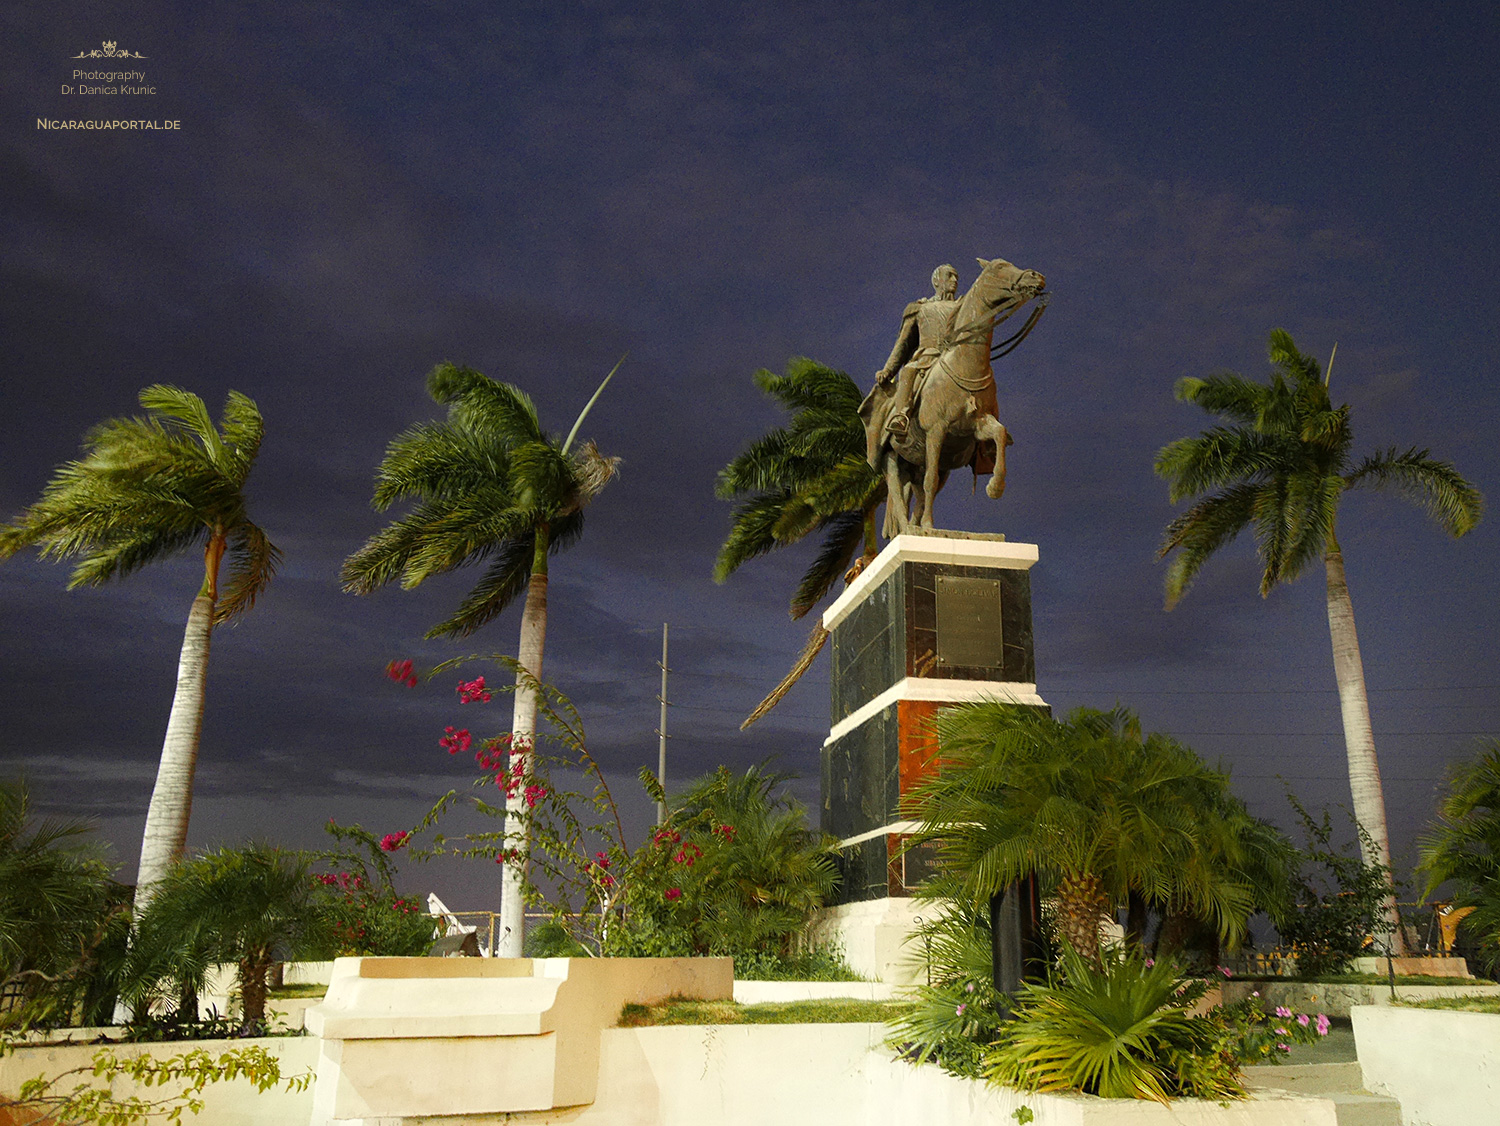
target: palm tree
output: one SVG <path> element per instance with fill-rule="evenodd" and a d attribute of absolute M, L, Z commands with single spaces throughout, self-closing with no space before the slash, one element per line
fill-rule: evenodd
<path fill-rule="evenodd" d="M 866 461 L 866 435 L 858 410 L 863 396 L 850 376 L 805 358 L 793 358 L 782 376 L 763 369 L 754 375 L 756 385 L 779 402 L 792 416 L 789 425 L 776 428 L 757 440 L 720 471 L 715 493 L 724 500 L 743 498 L 734 511 L 732 528 L 717 558 L 713 578 L 721 583 L 748 560 L 799 541 L 816 532 L 824 533 L 820 549 L 796 589 L 789 605 L 792 619 L 801 619 L 828 594 L 862 548 L 865 563 L 878 553 L 875 511 L 885 494 L 883 479 Z M 792 670 L 742 724 L 747 727 L 772 709 L 810 666 L 829 636 L 818 622 Z"/>
<path fill-rule="evenodd" d="M 419 502 L 414 510 L 375 535 L 343 564 L 344 589 L 365 595 L 397 579 L 405 589 L 470 564 L 489 561 L 483 575 L 452 616 L 430 629 L 426 637 L 466 637 L 497 616 L 524 590 L 510 750 L 515 762 L 528 763 L 534 735 L 545 638 L 549 554 L 571 545 L 583 532 L 583 510 L 614 475 L 620 459 L 602 456 L 591 441 L 570 453 L 582 422 L 620 364 L 606 376 L 561 443 L 542 430 L 534 404 L 523 391 L 466 368 L 442 362 L 427 377 L 429 395 L 449 409 L 446 421 L 418 424 L 392 440 L 377 473 L 373 504 L 380 512 L 405 499 Z M 508 800 L 505 850 L 520 859 L 505 866 L 502 883 L 500 952 L 505 957 L 521 957 L 524 921 L 523 891 L 527 849 L 521 789 Z"/>
<path fill-rule="evenodd" d="M 791 945 L 814 910 L 822 906 L 837 885 L 834 839 L 807 827 L 806 809 L 781 790 L 794 776 L 754 765 L 738 776 L 721 766 L 716 772 L 698 779 L 673 801 L 674 821 L 700 825 L 696 837 L 722 836 L 725 846 L 718 850 L 719 867 L 711 889 L 703 900 L 699 931 L 713 936 L 721 950 L 736 940 L 743 954 L 773 946 L 782 957 L 792 954 Z"/>
<path fill-rule="evenodd" d="M 1474 908 L 1463 925 L 1477 935 L 1492 961 L 1500 944 L 1500 740 L 1491 739 L 1483 743 L 1475 759 L 1453 772 L 1448 793 L 1440 803 L 1438 819 L 1421 841 L 1421 865 L 1428 877 L 1425 895 L 1432 895 L 1441 883 L 1453 881 L 1456 906 Z"/>
<path fill-rule="evenodd" d="M 84 439 L 84 457 L 60 467 L 37 502 L 0 530 L 0 560 L 34 544 L 44 557 L 79 559 L 67 586 L 98 586 L 201 542 L 205 576 L 187 619 L 174 698 L 144 832 L 136 895 L 137 914 L 185 847 L 204 705 L 211 630 L 248 610 L 273 576 L 282 554 L 248 516 L 244 488 L 263 437 L 263 420 L 253 400 L 231 390 L 216 429 L 200 397 L 172 386 L 152 385 L 138 395 L 150 417 L 111 419 L 92 429 Z M 220 583 L 226 554 L 229 560 L 227 582 Z"/>
<path fill-rule="evenodd" d="M 1260 591 L 1266 597 L 1278 581 L 1292 582 L 1320 555 L 1325 567 L 1328 615 L 1342 715 L 1354 814 L 1370 840 L 1362 843 L 1365 864 L 1391 866 L 1384 802 L 1352 607 L 1336 525 L 1339 503 L 1347 490 L 1367 486 L 1395 486 L 1417 502 L 1447 532 L 1458 537 L 1473 529 L 1482 512 L 1481 494 L 1448 462 L 1434 459 L 1426 449 L 1387 449 L 1354 463 L 1350 451 L 1353 438 L 1348 404 L 1334 407 L 1317 360 L 1298 351 L 1290 335 L 1279 328 L 1270 334 L 1271 380 L 1263 384 L 1230 372 L 1178 381 L 1175 394 L 1226 421 L 1201 435 L 1172 442 L 1157 454 L 1155 471 L 1169 482 L 1172 503 L 1209 493 L 1168 525 L 1159 558 L 1177 552 L 1166 577 L 1166 608 L 1175 606 L 1207 559 L 1248 527 L 1253 527 L 1264 566 Z M 1384 911 L 1395 943 L 1404 948 L 1393 890 Z"/>
<path fill-rule="evenodd" d="M 268 972 L 274 960 L 293 957 L 312 941 L 318 921 L 314 882 L 305 856 L 258 843 L 238 848 L 226 848 L 182 861 L 169 872 L 140 918 L 124 974 L 124 993 L 137 1009 L 169 983 L 186 996 L 196 997 L 209 967 L 218 961 L 235 963 L 242 1001 L 242 1032 L 251 1036 L 264 1028 Z"/>
<path fill-rule="evenodd" d="M 98 1018 L 87 1011 L 75 1011 L 97 984 L 101 958 L 128 927 L 128 890 L 114 883 L 101 849 L 85 837 L 92 831 L 86 822 L 51 818 L 33 820 L 28 789 L 22 780 L 0 780 L 0 994 L 18 995 L 21 1002 L 0 1007 L 0 1027 L 23 1027 L 32 1022 L 74 1023 L 81 1014 L 87 1024 Z"/>
<path fill-rule="evenodd" d="M 1079 708 L 1061 722 L 1033 708 L 986 701 L 947 707 L 935 719 L 943 769 L 915 790 L 907 808 L 920 824 L 908 847 L 937 841 L 943 864 L 929 891 L 977 909 L 1015 882 L 1037 875 L 1057 887 L 1060 929 L 1070 945 L 1093 963 L 1099 964 L 1099 923 L 1134 891 L 1149 901 L 1177 904 L 1210 921 L 1226 939 L 1241 935 L 1251 904 L 1250 887 L 1203 857 L 1226 846 L 1224 830 L 1198 801 L 1207 769 L 1196 756 L 1163 735 L 1142 736 L 1137 717 L 1121 708 L 1106 713 Z"/>

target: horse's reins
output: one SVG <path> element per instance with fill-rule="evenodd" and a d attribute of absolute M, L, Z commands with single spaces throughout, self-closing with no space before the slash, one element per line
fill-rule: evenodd
<path fill-rule="evenodd" d="M 990 330 L 1011 318 L 1026 302 L 1022 300 L 1002 316 L 991 315 L 978 318 L 965 325 L 939 344 L 939 358 L 933 369 L 946 361 L 951 347 L 970 343 L 983 331 Z M 1028 318 L 1017 332 L 998 344 L 992 344 L 989 358 L 991 362 L 1012 352 L 1030 333 L 1049 303 L 1050 291 L 1044 290 L 1034 297 L 1035 305 Z M 962 389 L 971 392 L 981 391 L 993 383 L 993 374 L 989 373 L 972 385 L 959 377 L 951 368 L 945 367 L 944 374 Z M 928 377 L 934 372 L 930 368 Z"/>

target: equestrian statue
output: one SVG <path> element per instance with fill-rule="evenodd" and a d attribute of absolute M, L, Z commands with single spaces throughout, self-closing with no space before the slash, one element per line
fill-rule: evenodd
<path fill-rule="evenodd" d="M 1006 449 L 1014 441 L 998 419 L 998 402 L 991 361 L 1015 348 L 1034 326 L 1047 302 L 1044 276 L 1005 261 L 980 259 L 981 273 L 962 299 L 956 299 L 958 275 L 951 265 L 940 266 L 932 275 L 934 295 L 907 305 L 896 345 L 858 411 L 865 425 L 869 463 L 887 479 L 887 499 L 884 532 L 887 538 L 914 528 L 932 529 L 934 499 L 951 471 L 967 464 L 976 474 L 991 473 L 986 495 L 998 500 L 1005 487 Z M 995 327 L 1035 298 L 1035 305 L 1022 327 L 998 346 L 993 341 Z"/>

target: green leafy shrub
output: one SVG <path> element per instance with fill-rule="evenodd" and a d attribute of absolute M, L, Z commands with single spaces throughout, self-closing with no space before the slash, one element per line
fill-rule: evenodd
<path fill-rule="evenodd" d="M 1291 946 L 1296 954 L 1299 977 L 1341 973 L 1385 927 L 1381 910 L 1392 885 L 1389 869 L 1381 864 L 1366 864 L 1359 856 L 1334 844 L 1332 819 L 1326 808 L 1317 820 L 1290 793 L 1287 797 L 1302 823 L 1306 841 L 1301 869 L 1293 878 L 1292 896 L 1295 907 L 1276 922 L 1283 944 Z M 1361 826 L 1354 825 L 1360 837 L 1367 837 Z"/>
<path fill-rule="evenodd" d="M 1325 1014 L 1300 1013 L 1282 1005 L 1268 1012 L 1257 992 L 1236 1002 L 1216 1007 L 1210 1015 L 1225 1026 L 1229 1033 L 1229 1048 L 1241 1064 L 1279 1064 L 1284 1060 L 1292 1045 L 1315 1043 L 1329 1033 L 1330 1021 Z"/>
<path fill-rule="evenodd" d="M 1029 1090 L 1074 1091 L 1114 1098 L 1152 1099 L 1163 1102 L 1181 1096 L 1220 1100 L 1245 1097 L 1226 1025 L 1210 1017 L 1190 1015 L 1188 1010 L 1204 995 L 1206 982 L 1181 977 L 1175 964 L 1165 960 L 1154 964 L 1120 947 L 1105 947 L 1097 966 L 1069 947 L 1062 952 L 1062 979 L 1049 986 L 1024 986 L 1013 1017 L 984 1056 L 982 1072 L 993 1083 Z"/>

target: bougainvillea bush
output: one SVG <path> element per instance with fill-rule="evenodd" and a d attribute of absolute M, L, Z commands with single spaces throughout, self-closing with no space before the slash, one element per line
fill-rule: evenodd
<path fill-rule="evenodd" d="M 806 827 L 805 811 L 783 793 L 787 776 L 756 766 L 738 776 L 724 768 L 694 783 L 670 803 L 669 817 L 632 851 L 606 777 L 590 751 L 581 716 L 566 696 L 551 686 L 533 681 L 541 723 L 530 746 L 514 747 L 509 731 L 481 736 L 470 726 L 446 725 L 435 743 L 447 756 L 472 760 L 479 772 L 467 790 L 452 790 L 400 841 L 418 856 L 456 855 L 518 866 L 524 874 L 528 909 L 550 916 L 541 929 L 547 949 L 623 956 L 733 955 L 740 974 L 785 975 L 793 967 L 825 977 L 840 974 L 836 958 L 801 950 L 796 941 L 811 911 L 823 902 L 837 878 L 828 839 Z M 445 814 L 462 801 L 499 823 L 496 829 L 450 837 L 440 831 Z M 513 686 L 491 686 L 479 675 L 456 683 L 458 707 L 484 705 Z M 527 850 L 508 847 L 504 824 L 507 798 L 526 829 Z M 668 801 L 654 774 L 644 769 L 639 774 L 650 801 Z M 414 673 L 404 661 L 388 669 L 390 679 L 409 686 Z M 488 657 L 525 681 L 526 676 L 509 657 Z M 438 673 L 479 657 L 439 665 Z"/>
<path fill-rule="evenodd" d="M 314 875 L 318 893 L 315 899 L 319 923 L 312 956 L 325 960 L 341 956 L 419 956 L 427 954 L 436 936 L 436 923 L 416 898 L 399 894 L 394 887 L 396 871 L 392 857 L 411 839 L 408 833 L 390 833 L 379 839 L 359 825 L 342 826 L 331 820 L 324 827 L 341 845 L 319 855 L 325 870 Z"/>

